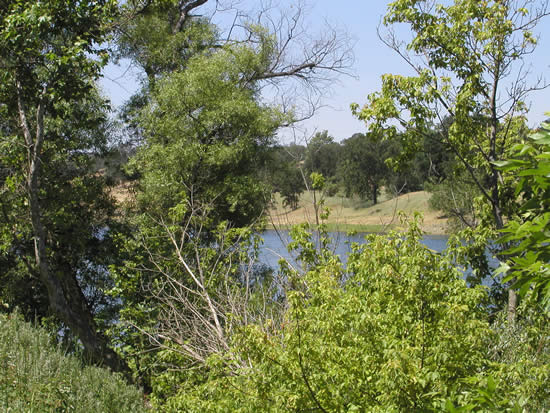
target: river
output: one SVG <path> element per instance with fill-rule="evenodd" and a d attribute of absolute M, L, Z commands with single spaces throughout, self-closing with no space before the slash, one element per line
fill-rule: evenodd
<path fill-rule="evenodd" d="M 287 250 L 286 246 L 290 241 L 290 239 L 288 231 L 265 230 L 261 235 L 264 241 L 263 245 L 260 249 L 259 262 L 273 268 L 278 268 L 278 259 L 284 258 L 294 263 L 294 258 Z M 351 251 L 350 244 L 355 242 L 360 243 L 364 242 L 365 233 L 360 233 L 350 236 L 343 232 L 331 232 L 330 235 L 333 240 L 332 249 L 345 263 L 348 253 Z M 426 235 L 422 241 L 427 247 L 435 251 L 440 252 L 444 250 L 447 246 L 448 236 Z"/>

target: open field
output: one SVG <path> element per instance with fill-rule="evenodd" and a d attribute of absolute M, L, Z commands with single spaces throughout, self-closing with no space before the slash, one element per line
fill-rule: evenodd
<path fill-rule="evenodd" d="M 423 230 L 429 234 L 446 234 L 447 219 L 441 217 L 441 212 L 432 210 L 428 204 L 429 194 L 423 190 L 402 195 L 391 200 L 384 196 L 380 196 L 380 201 L 377 205 L 373 205 L 369 202 L 356 199 L 350 199 L 337 196 L 325 199 L 325 205 L 331 209 L 331 214 L 327 222 L 331 230 L 340 230 L 344 231 L 353 230 L 368 232 L 379 232 L 391 229 L 399 229 L 399 222 L 398 211 L 402 211 L 411 216 L 416 211 L 423 213 L 424 219 Z M 269 213 L 270 224 L 279 227 L 286 227 L 305 222 L 315 223 L 315 217 L 311 193 L 306 192 L 301 197 L 298 209 L 291 211 L 287 208 L 283 208 L 281 198 L 276 194 L 273 207 Z"/>
<path fill-rule="evenodd" d="M 347 231 L 352 230 L 363 232 L 381 232 L 391 229 L 399 229 L 399 219 L 397 215 L 398 211 L 402 211 L 411 216 L 415 211 L 422 212 L 424 219 L 423 229 L 426 233 L 436 235 L 445 234 L 447 230 L 447 219 L 442 217 L 440 211 L 432 210 L 428 204 L 429 194 L 423 190 L 406 194 L 390 199 L 384 194 L 379 197 L 379 203 L 373 206 L 371 201 L 365 201 L 358 199 L 351 199 L 339 196 L 327 197 L 324 205 L 330 208 L 331 214 L 327 222 L 331 230 Z M 293 211 L 282 206 L 282 200 L 278 193 L 274 195 L 273 207 L 269 211 L 268 221 L 270 226 L 286 228 L 293 225 L 305 222 L 315 223 L 315 217 L 311 192 L 306 192 L 300 197 L 299 208 Z M 114 187 L 111 193 L 119 203 L 133 202 L 132 184 L 127 182 Z"/>

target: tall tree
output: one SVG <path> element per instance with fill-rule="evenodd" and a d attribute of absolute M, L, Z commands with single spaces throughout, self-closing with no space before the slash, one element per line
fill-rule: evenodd
<path fill-rule="evenodd" d="M 327 179 L 334 177 L 336 174 L 337 166 L 339 159 L 339 153 L 341 148 L 339 144 L 335 142 L 333 137 L 328 134 L 328 131 L 326 131 L 316 133 L 307 145 L 306 155 L 304 165 L 305 169 L 310 173 L 314 172 L 322 174 Z"/>
<path fill-rule="evenodd" d="M 111 1 L 72 1 L 51 0 L 42 2 L 26 1 L 3 1 L 0 13 L 0 62 L 2 69 L 0 88 L 0 101 L 2 129 L 2 166 L 7 173 L 2 178 L 2 192 L 8 194 L 16 210 L 7 210 L 3 199 L 3 240 L 8 230 L 13 229 L 12 246 L 3 250 L 14 254 L 25 264 L 30 275 L 38 277 L 47 291 L 47 301 L 54 314 L 79 337 L 86 351 L 94 361 L 103 363 L 118 370 L 123 364 L 98 331 L 92 312 L 77 278 L 93 268 L 94 263 L 85 255 L 78 258 L 78 264 L 69 260 L 70 253 L 59 249 L 60 244 L 70 249 L 70 233 L 75 234 L 72 242 L 77 252 L 82 245 L 99 239 L 98 232 L 103 224 L 91 223 L 88 219 L 106 211 L 103 197 L 97 195 L 96 181 L 81 175 L 87 153 L 97 142 L 97 129 L 104 121 L 104 105 L 96 94 L 94 83 L 106 61 L 106 52 L 97 47 L 105 41 L 117 5 Z M 24 216 L 30 221 L 31 245 L 22 241 L 25 229 Z M 87 215 L 84 221 L 78 221 L 78 210 Z M 33 257 L 25 256 L 25 249 L 30 247 L 33 251 Z"/>
<path fill-rule="evenodd" d="M 330 37 L 304 47 L 307 37 L 301 29 L 301 8 L 294 16 L 283 15 L 278 21 L 265 10 L 253 18 L 239 13 L 226 34 L 198 14 L 206 1 L 155 2 L 144 4 L 128 1 L 124 11 L 131 17 L 119 38 L 119 50 L 122 56 L 129 57 L 145 71 L 144 86 L 129 116 L 133 131 L 140 136 L 140 146 L 129 167 L 138 177 L 135 215 L 132 216 L 136 238 L 127 241 L 129 256 L 126 265 L 117 269 L 118 290 L 127 305 L 124 316 L 140 329 L 148 331 L 155 340 L 152 347 L 170 347 L 186 354 L 178 362 L 183 368 L 206 359 L 206 354 L 220 350 L 217 346 L 205 346 L 193 355 L 180 343 L 204 343 L 200 335 L 207 330 L 220 338 L 222 331 L 230 321 L 222 307 L 228 290 L 246 292 L 249 285 L 241 281 L 244 268 L 231 259 L 234 248 L 225 248 L 220 241 L 226 230 L 244 234 L 247 227 L 260 222 L 270 199 L 269 189 L 260 175 L 279 128 L 296 121 L 299 115 L 285 104 L 277 105 L 266 100 L 265 87 L 277 86 L 281 91 L 290 83 L 302 83 L 307 87 L 347 66 L 349 49 Z M 205 322 L 211 327 L 187 329 L 175 342 L 173 336 L 159 333 L 157 315 L 168 298 L 169 290 L 163 288 L 168 278 L 177 281 L 189 296 L 184 302 L 200 296 L 205 298 L 199 310 L 184 306 L 181 313 L 194 326 Z M 219 272 L 219 263 L 231 261 L 225 274 L 210 271 L 208 264 L 213 262 Z M 138 352 L 151 344 L 142 342 L 136 337 Z"/>
<path fill-rule="evenodd" d="M 389 30 L 384 42 L 398 53 L 415 73 L 413 76 L 383 75 L 381 91 L 370 95 L 367 104 L 361 109 L 354 104 L 354 111 L 358 117 L 368 123 L 370 129 L 390 139 L 399 139 L 404 149 L 404 157 L 409 157 L 418 150 L 422 136 L 426 136 L 430 124 L 449 116 L 453 120 L 448 126 L 448 133 L 437 135 L 452 152 L 481 193 L 485 214 L 483 221 L 487 223 L 489 230 L 502 229 L 506 216 L 511 213 L 506 196 L 510 191 L 501 172 L 493 163 L 507 157 L 511 144 L 519 139 L 516 128 L 512 127 L 517 118 L 526 112 L 525 99 L 532 90 L 546 86 L 538 82 L 531 86 L 527 83 L 528 75 L 523 64 L 525 57 L 534 51 L 537 42 L 533 30 L 548 13 L 548 1 L 513 0 L 495 1 L 460 0 L 440 4 L 431 1 L 399 0 L 390 3 L 384 21 Z M 398 40 L 391 28 L 395 24 L 407 24 L 412 29 L 412 40 L 407 44 Z M 514 291 L 510 289 L 510 314 L 514 313 L 516 299 Z"/>
<path fill-rule="evenodd" d="M 339 172 L 342 181 L 346 189 L 347 195 L 357 194 L 362 198 L 367 198 L 372 200 L 376 205 L 382 181 L 390 176 L 390 170 L 385 163 L 386 158 L 389 156 L 387 143 L 382 142 L 378 142 L 368 135 L 356 133 L 350 138 L 342 142 L 342 160 L 339 165 Z"/>

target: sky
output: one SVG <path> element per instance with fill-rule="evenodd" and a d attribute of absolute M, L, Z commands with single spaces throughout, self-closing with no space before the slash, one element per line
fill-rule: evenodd
<path fill-rule="evenodd" d="M 323 101 L 323 107 L 317 111 L 316 115 L 302 124 L 297 135 L 287 131 L 282 131 L 280 138 L 284 143 L 295 140 L 311 137 L 316 132 L 326 130 L 338 141 L 348 138 L 356 132 L 366 132 L 366 126 L 352 115 L 350 108 L 351 103 L 365 104 L 367 95 L 380 89 L 382 75 L 386 73 L 403 74 L 410 74 L 406 65 L 400 57 L 381 42 L 377 34 L 377 28 L 386 11 L 387 1 L 383 0 L 310 0 L 309 7 L 308 25 L 314 34 L 321 29 L 326 20 L 332 25 L 347 31 L 353 42 L 355 59 L 352 69 L 354 76 L 342 76 L 327 89 L 327 96 Z M 139 86 L 139 73 L 124 60 L 119 66 L 111 64 L 106 68 L 105 75 L 101 82 L 102 88 L 115 106 L 122 104 Z M 534 54 L 530 56 L 533 74 L 544 75 L 550 82 L 550 17 L 537 26 L 535 33 L 540 35 L 539 44 Z M 550 111 L 550 88 L 532 93 L 527 104 L 531 107 L 528 117 L 529 126 L 534 127 L 548 117 L 544 113 Z M 280 0 L 284 7 L 290 7 L 294 2 L 290 0 Z"/>

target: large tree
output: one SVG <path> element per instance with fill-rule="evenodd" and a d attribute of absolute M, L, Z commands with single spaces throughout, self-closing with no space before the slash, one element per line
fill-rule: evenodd
<path fill-rule="evenodd" d="M 136 200 L 132 223 L 135 227 L 135 238 L 127 241 L 129 256 L 125 266 L 117 269 L 118 292 L 126 304 L 124 315 L 138 330 L 146 331 L 152 342 L 142 342 L 139 332 L 132 343 L 138 352 L 149 346 L 171 348 L 181 369 L 202 364 L 208 355 L 227 348 L 226 328 L 231 324 L 226 305 L 230 298 L 225 295 L 240 292 L 247 297 L 249 284 L 243 280 L 246 267 L 238 265 L 232 256 L 237 249 L 224 246 L 222 239 L 238 239 L 237 232 L 247 241 L 250 234 L 242 229 L 260 222 L 270 200 L 270 194 L 261 174 L 279 129 L 297 120 L 297 111 L 285 105 L 287 94 L 274 105 L 265 92 L 266 88 L 281 91 L 291 84 L 303 84 L 307 89 L 347 65 L 348 51 L 329 35 L 327 39 L 305 45 L 308 38 L 302 30 L 301 7 L 294 16 L 283 15 L 278 21 L 265 10 L 254 18 L 239 13 L 226 34 L 199 14 L 206 2 L 158 2 L 143 4 L 128 2 L 124 9 L 130 18 L 118 39 L 120 55 L 131 58 L 144 72 L 143 89 L 125 111 L 133 133 L 138 134 L 140 145 L 129 166 L 138 178 Z M 182 289 L 183 304 L 175 304 L 190 327 L 168 334 L 164 327 L 172 322 L 167 318 L 157 321 L 158 313 L 176 315 L 177 311 L 163 312 L 173 302 L 168 284 L 173 281 Z"/>
<path fill-rule="evenodd" d="M 88 274 L 97 279 L 105 276 L 105 267 L 95 259 L 100 254 L 102 237 L 110 208 L 108 200 L 104 197 L 100 182 L 91 175 L 87 166 L 89 155 L 104 138 L 105 104 L 97 94 L 94 84 L 106 59 L 106 53 L 97 46 L 104 42 L 116 9 L 113 1 L 70 1 L 51 0 L 42 2 L 26 1 L 4 1 L 0 13 L 0 63 L 2 70 L 0 81 L 0 113 L 2 136 L 2 219 L 2 259 L 10 264 L 3 276 L 3 282 L 18 271 L 33 289 L 38 288 L 33 280 L 38 278 L 47 292 L 47 300 L 39 289 L 32 293 L 43 308 L 46 302 L 55 315 L 78 336 L 91 359 L 119 370 L 123 364 L 98 331 L 91 307 L 85 296 L 98 286 L 90 285 L 85 292 L 82 287 Z"/>
<path fill-rule="evenodd" d="M 529 85 L 529 74 L 524 63 L 527 56 L 535 50 L 536 37 L 532 32 L 548 13 L 548 1 L 509 0 L 497 1 L 459 0 L 440 4 L 432 1 L 398 0 L 389 4 L 384 23 L 389 29 L 383 40 L 403 58 L 413 72 L 411 76 L 387 74 L 382 77 L 382 91 L 369 95 L 367 104 L 362 108 L 354 104 L 354 110 L 358 117 L 366 122 L 371 130 L 390 139 L 399 139 L 404 149 L 404 157 L 409 157 L 418 150 L 422 137 L 427 135 L 430 125 L 436 122 L 449 127 L 446 133 L 435 135 L 452 152 L 481 194 L 485 222 L 490 231 L 502 229 L 507 216 L 512 213 L 508 197 L 511 192 L 505 178 L 494 162 L 506 158 L 512 143 L 520 139 L 515 122 L 526 113 L 526 99 L 530 91 L 545 86 L 539 82 Z M 408 24 L 412 33 L 411 40 L 407 43 L 398 40 L 392 27 L 399 24 Z M 510 309 L 512 315 L 515 307 L 515 293 L 510 289 Z M 442 123 L 444 117 L 450 117 L 452 122 Z"/>
<path fill-rule="evenodd" d="M 346 195 L 349 196 L 356 194 L 363 198 L 367 198 L 372 200 L 375 205 L 377 203 L 380 188 L 385 179 L 389 178 L 390 170 L 385 161 L 389 156 L 387 143 L 376 141 L 370 136 L 358 133 L 342 142 L 342 159 L 339 165 L 339 172 L 346 191 Z"/>

